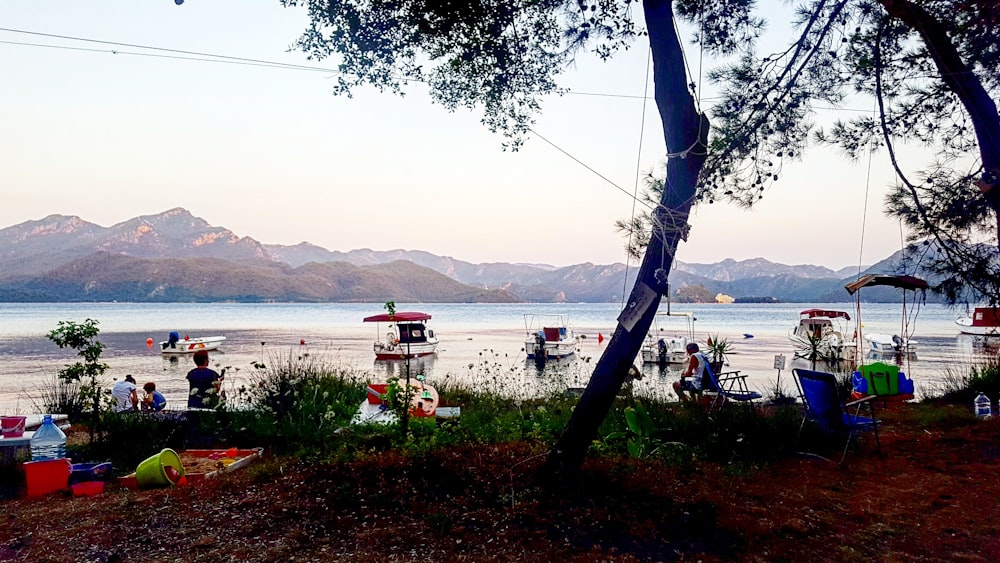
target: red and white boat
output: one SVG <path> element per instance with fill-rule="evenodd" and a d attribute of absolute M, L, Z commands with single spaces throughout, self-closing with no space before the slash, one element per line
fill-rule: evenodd
<path fill-rule="evenodd" d="M 1000 336 L 1000 310 L 988 307 L 976 307 L 971 315 L 960 317 L 955 321 L 961 333 L 977 336 L 987 337 Z"/>
<path fill-rule="evenodd" d="M 853 337 L 845 337 L 848 332 L 847 321 L 851 320 L 849 314 L 845 311 L 818 309 L 814 308 L 801 311 L 799 322 L 789 334 L 789 338 L 795 346 L 797 356 L 806 357 L 814 350 L 824 359 L 838 359 L 849 360 L 854 358 L 857 344 Z"/>
<path fill-rule="evenodd" d="M 439 341 L 433 330 L 429 330 L 424 322 L 432 318 L 430 314 L 419 312 L 397 312 L 393 314 L 382 314 L 366 317 L 362 321 L 377 323 L 376 338 L 373 347 L 377 360 L 400 360 L 431 355 L 437 352 Z M 381 323 L 388 323 L 388 331 L 383 334 Z"/>

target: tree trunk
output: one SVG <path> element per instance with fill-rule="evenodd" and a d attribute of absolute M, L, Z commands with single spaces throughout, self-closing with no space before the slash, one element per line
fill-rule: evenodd
<path fill-rule="evenodd" d="M 638 353 L 658 307 L 661 295 L 667 290 L 667 278 L 679 241 L 687 236 L 687 218 L 695 198 L 698 175 L 704 163 L 709 129 L 708 118 L 700 114 L 688 87 L 681 42 L 675 31 L 670 0 L 644 0 L 643 6 L 652 54 L 655 94 L 668 154 L 665 185 L 659 207 L 655 213 L 656 226 L 640 266 L 635 284 L 606 349 L 599 360 L 563 434 L 549 456 L 544 470 L 549 477 L 575 471 L 582 462 L 588 447 L 611 408 Z"/>

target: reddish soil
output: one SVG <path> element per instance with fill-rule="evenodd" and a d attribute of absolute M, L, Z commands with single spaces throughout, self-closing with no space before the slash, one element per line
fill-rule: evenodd
<path fill-rule="evenodd" d="M 719 465 L 703 464 L 682 470 L 643 460 L 589 459 L 577 481 L 565 484 L 559 492 L 543 491 L 533 478 L 545 458 L 539 446 L 522 443 L 449 449 L 415 459 L 387 453 L 344 465 L 311 465 L 289 460 L 266 459 L 219 479 L 172 490 L 135 491 L 112 486 L 101 496 L 74 498 L 58 493 L 40 498 L 3 501 L 4 524 L 0 529 L 0 561 L 695 561 L 1000 561 L 1000 420 L 977 422 L 961 420 L 921 427 L 905 404 L 886 415 L 880 458 L 869 435 L 842 465 L 812 456 L 796 456 L 753 472 L 731 475 Z"/>

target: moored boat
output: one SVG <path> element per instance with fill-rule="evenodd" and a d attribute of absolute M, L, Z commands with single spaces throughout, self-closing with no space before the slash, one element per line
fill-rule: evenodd
<path fill-rule="evenodd" d="M 168 341 L 160 341 L 160 350 L 162 354 L 181 354 L 192 353 L 200 351 L 210 351 L 218 349 L 221 344 L 226 340 L 226 336 L 192 337 L 185 335 L 182 339 L 177 332 L 171 332 L 168 337 Z"/>
<path fill-rule="evenodd" d="M 687 344 L 695 342 L 694 329 L 694 314 L 689 312 L 667 312 L 657 312 L 652 324 L 641 349 L 641 356 L 643 363 L 650 363 L 662 365 L 684 363 L 687 357 Z M 667 326 L 670 319 L 683 319 L 684 325 L 683 331 L 676 326 L 672 328 Z"/>
<path fill-rule="evenodd" d="M 390 314 L 382 314 L 365 317 L 363 322 L 376 322 L 376 339 L 372 346 L 377 360 L 400 360 L 431 355 L 436 353 L 440 341 L 435 335 L 433 330 L 428 329 L 424 321 L 432 319 L 430 314 L 419 312 L 397 312 Z M 388 323 L 388 332 L 384 333 L 385 340 L 382 339 L 381 323 Z"/>
<path fill-rule="evenodd" d="M 565 315 L 557 314 L 525 314 L 525 323 L 527 335 L 524 348 L 528 359 L 542 360 L 547 359 L 561 359 L 575 354 L 577 346 L 577 339 Z"/>
<path fill-rule="evenodd" d="M 820 357 L 814 359 L 841 360 L 850 360 L 854 358 L 857 345 L 853 338 L 848 338 L 844 336 L 847 332 L 847 322 L 851 320 L 850 315 L 845 311 L 820 309 L 813 308 L 801 311 L 799 322 L 790 332 L 789 337 L 796 349 L 795 354 L 800 357 L 809 357 L 814 353 Z"/>
<path fill-rule="evenodd" d="M 977 336 L 987 337 L 1000 336 L 1000 310 L 988 307 L 976 307 L 971 315 L 960 317 L 955 321 L 961 333 Z"/>

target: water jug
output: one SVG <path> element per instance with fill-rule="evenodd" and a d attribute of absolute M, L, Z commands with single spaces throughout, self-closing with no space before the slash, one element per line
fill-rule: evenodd
<path fill-rule="evenodd" d="M 987 419 L 991 417 L 991 403 L 987 396 L 980 392 L 975 399 L 974 404 L 974 410 L 975 414 L 978 419 Z"/>
<path fill-rule="evenodd" d="M 39 461 L 60 459 L 65 457 L 67 440 L 65 435 L 61 429 L 53 422 L 51 415 L 45 414 L 41 425 L 34 433 L 30 440 L 31 457 L 33 461 Z"/>

